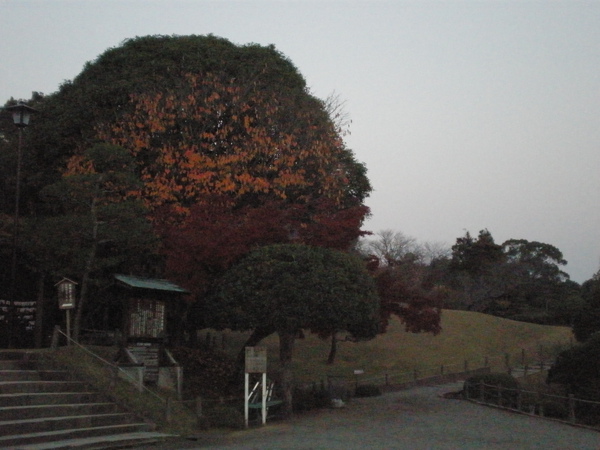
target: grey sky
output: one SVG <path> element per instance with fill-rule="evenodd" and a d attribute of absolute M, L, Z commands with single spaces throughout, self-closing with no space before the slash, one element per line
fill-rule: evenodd
<path fill-rule="evenodd" d="M 339 1 L 71 0 L 0 0 L 0 103 L 10 98 L 29 98 L 32 91 L 54 93 L 63 81 L 74 78 L 88 61 L 127 38 L 153 34 L 214 34 L 238 43 L 273 44 L 297 66 L 315 95 L 324 98 L 334 92 L 340 94 L 353 121 L 347 144 L 366 165 L 375 190 L 368 202 L 374 216 L 365 225 L 370 230 L 392 229 L 425 241 L 441 241 L 451 245 L 468 230 L 474 235 L 487 227 L 499 244 L 510 237 L 545 242 L 558 247 L 569 262 L 566 270 L 576 282 L 587 280 L 600 268 L 600 1 L 376 1 Z"/>

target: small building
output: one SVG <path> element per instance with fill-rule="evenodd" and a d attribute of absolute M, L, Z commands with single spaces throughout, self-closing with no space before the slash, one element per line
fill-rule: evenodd
<path fill-rule="evenodd" d="M 181 392 L 181 369 L 166 347 L 181 342 L 183 330 L 181 326 L 181 319 L 184 309 L 184 296 L 190 292 L 167 280 L 116 274 L 115 279 L 115 295 L 122 304 L 123 308 L 122 338 L 121 347 L 117 362 L 137 379 L 140 384 L 157 384 L 163 387 L 169 387 Z"/>

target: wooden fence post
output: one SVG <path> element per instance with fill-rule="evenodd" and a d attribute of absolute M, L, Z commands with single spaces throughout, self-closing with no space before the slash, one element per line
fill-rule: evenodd
<path fill-rule="evenodd" d="M 572 423 L 576 423 L 575 406 L 575 399 L 573 394 L 569 394 L 568 398 L 569 414 L 569 421 Z"/>
<path fill-rule="evenodd" d="M 485 386 L 483 381 L 480 381 L 479 388 L 479 395 L 480 401 L 484 402 L 485 398 Z"/>
<path fill-rule="evenodd" d="M 172 419 L 172 402 L 171 398 L 167 397 L 166 402 L 165 415 L 165 419 L 167 423 L 171 423 Z"/>
<path fill-rule="evenodd" d="M 203 424 L 203 411 L 201 398 L 199 395 L 197 398 L 196 396 L 195 407 L 195 412 L 197 420 L 197 424 L 200 426 L 204 425 Z"/>

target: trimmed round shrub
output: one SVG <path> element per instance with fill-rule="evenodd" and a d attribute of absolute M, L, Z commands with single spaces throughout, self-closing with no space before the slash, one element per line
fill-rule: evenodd
<path fill-rule="evenodd" d="M 374 385 L 360 385 L 355 387 L 355 397 L 370 397 L 379 396 L 381 395 L 381 391 L 379 387 Z"/>
<path fill-rule="evenodd" d="M 295 412 L 300 412 L 329 407 L 331 404 L 332 399 L 330 394 L 327 390 L 320 388 L 316 388 L 306 389 L 296 388 L 293 393 L 293 402 L 292 407 Z"/>

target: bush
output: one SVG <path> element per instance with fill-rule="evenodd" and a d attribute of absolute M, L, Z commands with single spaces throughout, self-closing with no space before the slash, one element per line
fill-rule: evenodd
<path fill-rule="evenodd" d="M 569 413 L 568 408 L 564 404 L 554 400 L 546 399 L 542 400 L 538 406 L 538 413 L 541 414 L 542 412 L 545 417 L 560 419 L 565 420 L 569 418 Z"/>
<path fill-rule="evenodd" d="M 170 350 L 174 357 L 183 368 L 184 374 L 184 390 L 185 396 L 192 398 L 199 396 L 203 398 L 216 398 L 230 394 L 230 375 L 235 371 L 235 362 L 233 359 L 221 352 L 205 349 L 182 347 L 178 347 Z"/>
<path fill-rule="evenodd" d="M 206 412 L 208 421 L 212 427 L 224 428 L 241 429 L 245 427 L 245 420 L 243 415 L 239 408 L 228 406 L 218 406 Z"/>
<path fill-rule="evenodd" d="M 467 398 L 479 399 L 488 402 L 497 404 L 501 401 L 504 406 L 514 407 L 517 403 L 518 391 L 520 387 L 519 383 L 513 376 L 503 373 L 491 373 L 487 374 L 480 374 L 469 377 L 464 384 L 464 391 Z M 483 399 L 481 399 L 481 384 L 484 383 L 483 394 Z"/>
<path fill-rule="evenodd" d="M 355 397 L 370 397 L 379 396 L 381 395 L 381 391 L 379 387 L 374 385 L 358 385 L 360 386 L 356 386 L 355 393 Z"/>
<path fill-rule="evenodd" d="M 330 393 L 326 390 L 322 388 L 314 388 L 308 389 L 296 388 L 293 393 L 293 403 L 292 407 L 294 412 L 300 412 L 329 407 L 331 404 L 332 399 Z"/>

